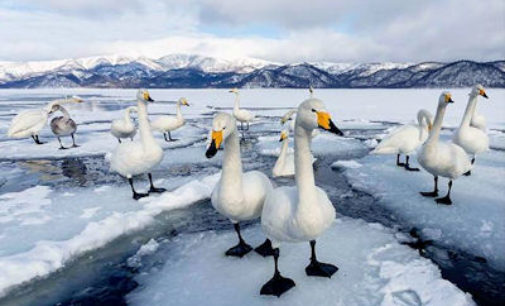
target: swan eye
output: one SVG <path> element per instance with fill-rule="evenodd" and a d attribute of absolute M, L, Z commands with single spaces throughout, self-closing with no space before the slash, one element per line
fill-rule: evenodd
<path fill-rule="evenodd" d="M 223 127 L 222 130 L 225 130 L 226 128 L 227 127 Z"/>
<path fill-rule="evenodd" d="M 314 109 L 310 110 L 315 113 L 318 112 Z"/>

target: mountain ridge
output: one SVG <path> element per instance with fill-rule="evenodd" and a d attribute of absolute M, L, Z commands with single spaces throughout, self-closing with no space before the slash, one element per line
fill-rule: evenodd
<path fill-rule="evenodd" d="M 76 87 L 125 88 L 147 87 L 152 88 L 203 88 L 254 87 L 305 88 L 309 86 L 324 88 L 388 88 L 465 87 L 480 83 L 487 87 L 505 88 L 505 60 L 482 62 L 463 60 L 446 63 L 438 62 L 404 63 L 381 62 L 369 63 L 352 63 L 308 62 L 284 64 L 249 58 L 229 60 L 190 54 L 171 54 L 155 59 L 144 57 L 131 57 L 115 55 L 41 62 L 0 62 L 0 88 Z"/>

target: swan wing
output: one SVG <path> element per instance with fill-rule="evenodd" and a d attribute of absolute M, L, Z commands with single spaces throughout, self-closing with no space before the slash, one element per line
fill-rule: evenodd
<path fill-rule="evenodd" d="M 376 147 L 372 152 L 374 154 L 388 154 L 409 153 L 413 151 L 418 147 L 421 142 L 419 138 L 420 130 L 418 126 L 410 125 L 404 125 L 390 132 Z"/>
<path fill-rule="evenodd" d="M 24 132 L 37 131 L 41 129 L 47 122 L 47 113 L 41 110 L 26 110 L 15 116 L 11 122 L 11 125 L 7 134 L 11 137 L 16 136 L 16 135 Z"/>
<path fill-rule="evenodd" d="M 471 126 L 460 128 L 453 134 L 453 142 L 457 145 L 463 148 L 466 152 L 470 154 L 474 154 L 481 153 L 489 149 L 489 138 L 486 133 L 479 129 Z"/>
<path fill-rule="evenodd" d="M 242 181 L 243 190 L 244 198 L 244 204 L 247 208 L 247 219 L 252 219 L 256 218 L 260 216 L 262 211 L 264 202 L 267 195 L 273 188 L 271 183 L 269 179 L 266 175 L 261 172 L 257 171 L 251 171 L 243 174 Z"/>
<path fill-rule="evenodd" d="M 486 131 L 486 118 L 482 115 L 474 113 L 474 114 L 472 117 L 470 125 L 483 131 Z"/>

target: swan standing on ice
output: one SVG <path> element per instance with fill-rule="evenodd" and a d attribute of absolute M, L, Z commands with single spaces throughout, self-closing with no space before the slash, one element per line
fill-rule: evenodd
<path fill-rule="evenodd" d="M 181 105 L 188 106 L 189 108 L 189 104 L 186 98 L 183 97 L 178 100 L 176 108 L 176 116 L 164 116 L 160 117 L 151 123 L 151 128 L 158 131 L 163 133 L 165 141 L 170 142 L 178 139 L 172 139 L 171 132 L 183 126 L 185 122 L 181 110 Z"/>
<path fill-rule="evenodd" d="M 133 142 L 133 139 L 137 131 L 134 123 L 131 117 L 131 111 L 137 112 L 137 107 L 131 106 L 126 109 L 124 113 L 124 119 L 119 119 L 113 120 L 111 126 L 111 134 L 116 137 L 119 143 L 121 143 L 121 138 L 130 138 Z"/>
<path fill-rule="evenodd" d="M 426 141 L 433 124 L 433 116 L 428 110 L 420 109 L 417 115 L 418 124 L 412 124 L 404 125 L 394 130 L 385 137 L 376 147 L 371 153 L 374 154 L 396 154 L 396 165 L 404 167 L 407 171 L 419 171 L 419 168 L 411 168 L 409 164 L 409 155 L 411 154 Z M 400 155 L 402 154 L 406 155 L 406 163 L 400 163 Z"/>
<path fill-rule="evenodd" d="M 294 155 L 292 152 L 288 152 L 289 144 L 289 134 L 288 130 L 283 130 L 281 133 L 280 140 L 279 140 L 282 144 L 280 153 L 274 166 L 272 170 L 273 177 L 284 177 L 293 176 L 295 173 L 294 159 Z"/>
<path fill-rule="evenodd" d="M 250 124 L 249 126 L 250 123 L 254 118 L 255 117 L 253 113 L 247 110 L 241 109 L 240 108 L 240 98 L 239 91 L 237 88 L 233 88 L 228 92 L 236 94 L 234 104 L 233 115 L 237 121 L 239 121 L 241 125 L 241 130 L 245 130 L 243 124 L 247 122 L 247 128 L 246 130 L 249 130 Z"/>
<path fill-rule="evenodd" d="M 57 104 L 74 103 L 80 103 L 84 100 L 74 95 L 73 97 L 51 101 L 46 107 L 40 109 L 30 110 L 26 110 L 15 116 L 11 122 L 11 125 L 7 133 L 8 137 L 15 138 L 22 138 L 31 137 L 36 144 L 44 144 L 39 139 L 39 134 L 42 129 L 47 123 L 49 114 L 51 114 L 53 106 Z"/>
<path fill-rule="evenodd" d="M 136 141 L 120 143 L 108 158 L 110 161 L 112 170 L 127 178 L 130 184 L 132 190 L 133 196 L 135 200 L 148 196 L 151 192 L 160 193 L 167 189 L 154 187 L 150 171 L 161 162 L 163 155 L 163 151 L 161 147 L 156 141 L 152 133 L 148 118 L 146 102 L 153 102 L 147 90 L 140 89 L 137 94 L 137 106 L 139 126 L 140 141 Z M 149 193 L 141 193 L 137 193 L 134 188 L 133 181 L 133 176 L 139 175 L 144 173 L 148 174 L 150 184 Z"/>
<path fill-rule="evenodd" d="M 460 126 L 453 135 L 453 142 L 463 148 L 466 152 L 472 156 L 471 164 L 475 163 L 475 155 L 489 150 L 489 139 L 487 133 L 483 130 L 477 127 L 472 126 L 471 121 L 475 113 L 477 103 L 477 99 L 479 95 L 487 99 L 488 97 L 482 85 L 476 85 L 469 94 L 469 100 Z M 482 125 L 482 117 L 477 119 L 477 124 Z M 465 175 L 470 175 L 472 171 L 468 171 Z M 485 121 L 484 123 L 484 130 L 485 128 Z"/>
<path fill-rule="evenodd" d="M 312 164 L 312 155 L 310 149 L 312 131 L 318 127 L 339 135 L 344 135 L 334 124 L 322 101 L 315 99 L 308 99 L 301 103 L 299 107 L 295 124 L 295 142 L 294 146 L 295 168 L 295 176 L 296 186 L 285 186 L 274 189 L 266 197 L 261 218 L 262 228 L 272 243 L 275 267 L 274 275 L 261 289 L 261 294 L 280 296 L 295 285 L 294 281 L 281 276 L 278 268 L 279 246 L 281 241 L 294 242 L 310 241 L 311 249 L 310 263 L 305 270 L 307 275 L 312 276 L 330 277 L 339 269 L 331 264 L 322 263 L 317 260 L 315 248 L 316 238 L 329 228 L 335 218 L 335 209 L 324 191 L 316 186 Z"/>
<path fill-rule="evenodd" d="M 211 200 L 213 207 L 221 214 L 230 219 L 238 236 L 239 243 L 225 252 L 226 256 L 232 256 L 241 257 L 251 251 L 252 247 L 245 243 L 241 235 L 240 230 L 239 222 L 258 218 L 261 214 L 266 195 L 272 190 L 272 185 L 268 177 L 264 174 L 258 171 L 242 172 L 242 165 L 238 132 L 236 126 L 236 120 L 230 115 L 226 113 L 218 113 L 214 118 L 212 125 L 211 142 L 206 152 L 206 158 L 213 158 L 224 141 L 224 152 L 221 176 L 212 193 Z M 270 240 L 267 240 L 255 250 L 262 255 L 266 256 L 271 254 Z"/>
<path fill-rule="evenodd" d="M 59 116 L 52 119 L 50 123 L 50 126 L 53 133 L 57 138 L 59 142 L 60 146 L 60 150 L 68 149 L 68 147 L 64 147 L 61 140 L 61 136 L 71 136 L 73 142 L 72 147 L 76 148 L 79 146 L 75 143 L 75 139 L 74 135 L 77 129 L 77 125 L 74 120 L 70 118 L 70 115 L 66 109 L 62 106 L 58 104 L 54 104 L 51 113 L 58 111 L 60 111 L 64 116 Z"/>
<path fill-rule="evenodd" d="M 471 164 L 467 154 L 461 147 L 453 143 L 444 143 L 439 141 L 439 137 L 445 111 L 448 104 L 453 102 L 450 92 L 443 92 L 440 96 L 433 127 L 427 140 L 422 146 L 417 157 L 419 163 L 423 168 L 434 176 L 434 190 L 431 192 L 421 192 L 421 195 L 428 197 L 438 197 L 438 177 L 440 176 L 449 178 L 448 189 L 447 195 L 441 198 L 437 198 L 436 202 L 440 204 L 451 205 L 452 201 L 450 195 L 453 180 L 459 177 L 471 168 Z"/>

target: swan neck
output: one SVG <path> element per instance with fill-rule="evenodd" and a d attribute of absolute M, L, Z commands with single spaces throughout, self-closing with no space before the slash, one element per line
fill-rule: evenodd
<path fill-rule="evenodd" d="M 157 144 L 151 131 L 151 128 L 149 122 L 147 110 L 147 107 L 144 101 L 138 100 L 138 104 L 137 106 L 138 110 L 137 112 L 138 116 L 139 130 L 141 138 L 141 140 L 143 144 L 145 149 L 146 149 L 151 146 L 157 146 Z"/>
<path fill-rule="evenodd" d="M 310 205 L 317 202 L 317 193 L 312 163 L 312 156 L 310 148 L 311 142 L 311 135 L 312 131 L 308 131 L 295 123 L 294 157 L 295 161 L 295 179 L 298 191 L 299 201 L 298 209 L 303 209 L 304 204 L 310 206 Z"/>
<path fill-rule="evenodd" d="M 242 190 L 242 165 L 240 153 L 240 147 L 238 134 L 235 130 L 231 135 L 228 136 L 224 142 L 224 152 L 222 168 L 221 181 L 220 188 L 221 186 L 221 194 L 235 193 Z"/>
<path fill-rule="evenodd" d="M 65 119 L 69 119 L 70 117 L 70 115 L 68 111 L 64 108 L 60 106 L 60 111 L 62 112 L 63 116 Z"/>
<path fill-rule="evenodd" d="M 477 95 L 470 95 L 465 111 L 460 127 L 469 126 L 470 124 L 471 119 L 475 111 L 477 100 Z"/>
<path fill-rule="evenodd" d="M 178 119 L 182 119 L 183 117 L 182 118 L 181 105 L 179 101 L 177 102 L 176 111 L 176 116 Z"/>
<path fill-rule="evenodd" d="M 234 109 L 235 110 L 239 110 L 240 106 L 240 98 L 239 93 L 235 93 Z"/>
<path fill-rule="evenodd" d="M 435 116 L 433 127 L 430 134 L 428 139 L 427 142 L 429 144 L 437 143 L 438 142 L 441 129 L 444 115 L 445 113 L 446 105 L 439 105 Z"/>

